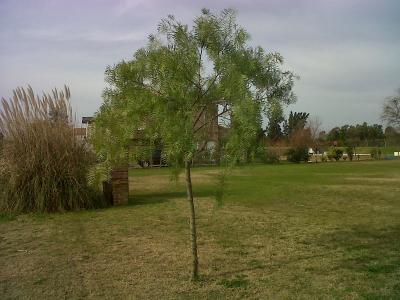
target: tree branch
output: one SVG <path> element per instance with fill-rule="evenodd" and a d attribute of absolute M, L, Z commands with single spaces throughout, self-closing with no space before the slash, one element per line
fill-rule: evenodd
<path fill-rule="evenodd" d="M 195 134 L 203 128 L 208 124 L 209 124 L 216 119 L 226 113 L 230 111 L 231 110 L 227 108 L 227 104 L 226 103 L 222 112 L 217 114 L 218 115 L 214 115 L 209 121 L 204 123 L 198 128 L 194 130 L 194 134 Z"/>
<path fill-rule="evenodd" d="M 207 106 L 208 105 L 203 105 L 202 109 L 201 110 L 194 123 L 193 124 L 192 130 L 193 129 L 194 129 L 197 124 L 197 123 L 200 119 L 204 112 Z"/>

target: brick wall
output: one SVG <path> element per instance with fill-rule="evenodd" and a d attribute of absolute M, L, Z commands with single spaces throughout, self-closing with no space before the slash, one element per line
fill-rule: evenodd
<path fill-rule="evenodd" d="M 116 168 L 112 170 L 111 175 L 112 192 L 113 196 L 113 204 L 116 205 L 128 204 L 129 192 L 128 167 L 119 167 L 121 168 Z"/>

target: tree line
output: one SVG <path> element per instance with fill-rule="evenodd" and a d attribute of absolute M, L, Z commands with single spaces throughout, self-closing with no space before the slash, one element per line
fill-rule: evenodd
<path fill-rule="evenodd" d="M 336 126 L 327 131 L 321 130 L 321 123 L 317 118 L 313 120 L 309 118 L 310 114 L 305 112 L 291 112 L 288 117 L 279 123 L 271 120 L 265 131 L 268 144 L 284 143 L 288 145 L 297 144 L 301 138 L 310 148 L 317 140 L 319 144 L 325 145 L 346 146 L 371 146 L 375 147 L 392 146 L 400 145 L 400 133 L 396 127 L 390 125 L 385 128 L 379 124 L 368 124 L 366 121 L 361 124 Z"/>

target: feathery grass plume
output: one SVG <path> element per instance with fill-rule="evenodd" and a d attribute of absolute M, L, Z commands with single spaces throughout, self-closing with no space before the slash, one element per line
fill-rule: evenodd
<path fill-rule="evenodd" d="M 3 136 L 2 147 L 0 155 L 0 180 L 3 185 L 3 196 L 0 200 L 0 210 L 12 212 L 28 212 L 32 211 L 47 212 L 70 210 L 95 207 L 101 205 L 102 200 L 89 186 L 87 182 L 87 173 L 94 161 L 93 155 L 85 142 L 77 139 L 74 135 L 74 125 L 71 106 L 69 102 L 70 94 L 69 88 L 65 86 L 61 92 L 54 88 L 51 94 L 45 94 L 41 97 L 36 95 L 29 85 L 27 89 L 21 88 L 14 89 L 12 99 L 7 100 L 2 97 L 0 109 L 0 131 Z"/>

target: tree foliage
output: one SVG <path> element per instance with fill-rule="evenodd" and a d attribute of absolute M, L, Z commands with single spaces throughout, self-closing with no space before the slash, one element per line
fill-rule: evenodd
<path fill-rule="evenodd" d="M 267 112 L 268 123 L 267 130 L 267 136 L 270 140 L 275 141 L 279 140 L 283 137 L 283 133 L 282 131 L 281 124 L 284 120 L 283 108 L 282 105 L 281 101 L 278 99 L 275 100 L 269 102 L 271 103 L 268 103 Z"/>
<path fill-rule="evenodd" d="M 96 118 L 96 134 L 94 138 L 97 149 L 106 155 L 108 160 L 115 163 L 124 158 L 121 149 L 126 148 L 134 131 L 141 128 L 145 137 L 154 140 L 161 137 L 166 147 L 170 166 L 183 166 L 184 161 L 190 159 L 203 150 L 204 134 L 207 127 L 218 115 L 206 116 L 213 106 L 220 104 L 224 114 L 229 114 L 231 119 L 231 128 L 229 138 L 225 148 L 230 157 L 241 157 L 254 139 L 261 122 L 262 114 L 273 100 L 289 104 L 296 100 L 292 90 L 294 75 L 290 72 L 281 70 L 283 59 L 279 53 L 267 53 L 260 47 L 252 48 L 247 45 L 249 34 L 236 23 L 235 11 L 227 9 L 216 15 L 204 9 L 201 15 L 195 19 L 192 29 L 170 16 L 159 23 L 157 34 L 150 36 L 147 46 L 138 50 L 131 61 L 123 61 L 106 69 L 106 79 L 110 87 L 104 91 L 104 102 Z"/>
<path fill-rule="evenodd" d="M 345 125 L 331 129 L 327 136 L 327 141 L 339 141 L 343 144 L 352 146 L 356 146 L 376 144 L 383 141 L 384 137 L 385 138 L 382 125 L 374 124 L 370 125 L 365 122 L 363 124 L 349 125 Z"/>
<path fill-rule="evenodd" d="M 381 115 L 381 119 L 384 121 L 389 125 L 395 127 L 400 127 L 400 87 L 397 91 L 397 95 L 387 98 L 383 105 L 383 110 Z"/>
<path fill-rule="evenodd" d="M 385 130 L 385 142 L 387 146 L 399 146 L 400 144 L 400 130 L 397 129 L 391 126 L 388 126 Z"/>
<path fill-rule="evenodd" d="M 284 135 L 288 138 L 290 138 L 290 135 L 297 130 L 302 129 L 306 126 L 308 117 L 309 117 L 309 113 L 303 112 L 294 112 L 294 114 L 291 110 L 288 118 L 284 123 Z"/>
<path fill-rule="evenodd" d="M 104 92 L 104 102 L 96 116 L 93 139 L 94 145 L 100 155 L 109 165 L 118 164 L 126 159 L 126 149 L 133 134 L 139 130 L 142 136 L 149 141 L 162 140 L 168 162 L 176 171 L 186 166 L 188 198 L 191 203 L 194 197 L 191 192 L 190 169 L 192 160 L 207 148 L 207 137 L 215 120 L 221 116 L 229 116 L 230 122 L 229 134 L 223 146 L 223 160 L 228 163 L 235 162 L 248 156 L 256 141 L 261 126 L 262 114 L 266 112 L 269 104 L 273 101 L 289 104 L 296 100 L 292 88 L 295 77 L 292 73 L 281 69 L 283 58 L 279 53 L 267 53 L 260 47 L 248 47 L 249 35 L 237 22 L 234 10 L 226 9 L 217 15 L 204 8 L 201 15 L 195 18 L 193 27 L 183 24 L 173 16 L 168 16 L 159 23 L 156 34 L 150 35 L 146 46 L 136 51 L 132 59 L 106 68 L 106 80 L 109 86 Z"/>

